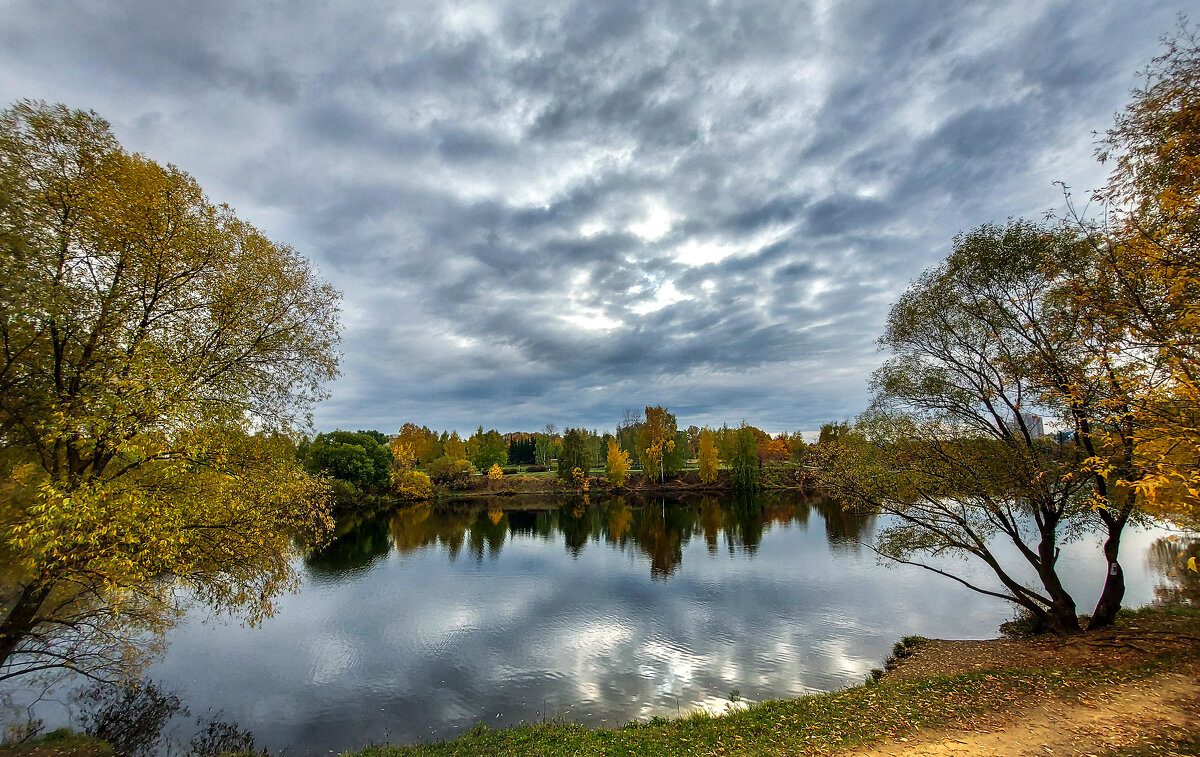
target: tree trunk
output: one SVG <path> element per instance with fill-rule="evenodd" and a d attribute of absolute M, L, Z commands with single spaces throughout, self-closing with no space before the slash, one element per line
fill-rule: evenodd
<path fill-rule="evenodd" d="M 1107 574 L 1103 590 L 1088 626 L 1089 631 L 1112 626 L 1120 609 L 1125 591 L 1125 583 L 1122 569 L 1118 561 L 1120 542 L 1124 523 L 1118 520 L 1108 523 L 1109 535 L 1104 546 L 1104 553 L 1108 563 Z"/>
<path fill-rule="evenodd" d="M 1041 539 L 1038 546 L 1039 563 L 1037 567 L 1039 577 L 1052 603 L 1047 610 L 1046 624 L 1053 633 L 1060 635 L 1074 634 L 1081 631 L 1075 601 L 1063 586 L 1056 570 L 1056 564 L 1058 557 L 1057 536 L 1054 521 L 1048 519 L 1047 524 L 1041 528 Z"/>
<path fill-rule="evenodd" d="M 38 612 L 53 587 L 50 582 L 36 582 L 24 587 L 8 614 L 0 624 L 0 670 L 7 666 L 11 657 L 21 642 L 28 634 L 36 623 Z"/>

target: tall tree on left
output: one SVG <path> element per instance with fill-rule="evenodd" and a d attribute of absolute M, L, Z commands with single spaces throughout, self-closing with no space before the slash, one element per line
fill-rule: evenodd
<path fill-rule="evenodd" d="M 5 597 L 0 630 L 0 680 L 53 669 L 70 669 L 95 678 L 118 678 L 137 671 L 131 635 L 164 628 L 177 613 L 180 589 L 222 611 L 236 611 L 252 622 L 270 612 L 272 597 L 295 580 L 288 561 L 299 543 L 322 538 L 331 528 L 327 488 L 297 464 L 290 439 L 337 370 L 338 295 L 297 251 L 269 240 L 225 205 L 214 205 L 187 173 L 123 150 L 99 115 L 27 100 L 0 112 L 0 469 L 0 562 Z"/>

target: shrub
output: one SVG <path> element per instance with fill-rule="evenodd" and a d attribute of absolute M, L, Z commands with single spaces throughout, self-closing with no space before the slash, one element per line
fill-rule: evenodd
<path fill-rule="evenodd" d="M 521 469 L 519 467 L 509 466 L 502 469 L 503 474 L 508 475 L 512 475 L 520 473 Z"/>
<path fill-rule="evenodd" d="M 446 457 L 442 457 L 430 463 L 428 467 L 428 474 L 433 483 L 451 490 L 461 490 L 469 487 L 472 477 L 477 474 L 477 470 L 473 464 L 468 461 Z"/>
<path fill-rule="evenodd" d="M 527 473 L 544 472 L 548 471 L 548 467 L 544 465 L 530 465 L 525 468 Z"/>
<path fill-rule="evenodd" d="M 409 500 L 423 500 L 432 498 L 434 494 L 432 482 L 430 476 L 418 471 L 399 470 L 394 472 L 392 476 L 392 491 L 399 498 Z"/>

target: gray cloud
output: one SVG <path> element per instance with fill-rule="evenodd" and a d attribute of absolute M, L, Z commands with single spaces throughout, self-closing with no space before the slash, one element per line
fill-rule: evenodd
<path fill-rule="evenodd" d="M 662 403 L 677 409 L 684 424 L 747 420 L 770 430 L 807 429 L 861 410 L 883 318 L 908 281 L 945 254 L 955 232 L 986 221 L 1040 213 L 1061 204 L 1055 179 L 1086 189 L 1104 178 L 1091 156 L 1090 132 L 1106 128 L 1178 10 L 1165 2 L 849 3 L 747 2 L 713 5 L 670 3 L 380 3 L 354 6 L 130 3 L 50 4 L 14 1 L 0 11 L 1 98 L 42 98 L 98 110 L 127 146 L 193 172 L 213 198 L 236 205 L 241 215 L 311 256 L 346 297 L 344 374 L 316 414 L 318 426 L 393 429 L 408 420 L 449 428 L 533 429 L 547 423 L 612 427 L 625 407 Z"/>

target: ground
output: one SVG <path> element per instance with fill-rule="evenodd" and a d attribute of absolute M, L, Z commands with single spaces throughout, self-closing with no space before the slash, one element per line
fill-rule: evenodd
<path fill-rule="evenodd" d="M 1194 615 L 1141 613 L 1124 618 L 1116 629 L 1068 638 L 973 641 L 927 640 L 912 645 L 912 653 L 889 671 L 880 685 L 891 685 L 971 671 L 1041 668 L 1046 669 L 1127 669 L 1166 659 L 1171 663 L 1144 679 L 1125 682 L 1121 686 L 1095 685 L 1028 704 L 1017 698 L 1009 706 L 957 723 L 955 728 L 923 730 L 848 753 L 857 757 L 938 755 L 1012 757 L 1019 755 L 1091 755 L 1098 757 L 1149 755 L 1200 755 L 1200 644 Z"/>

